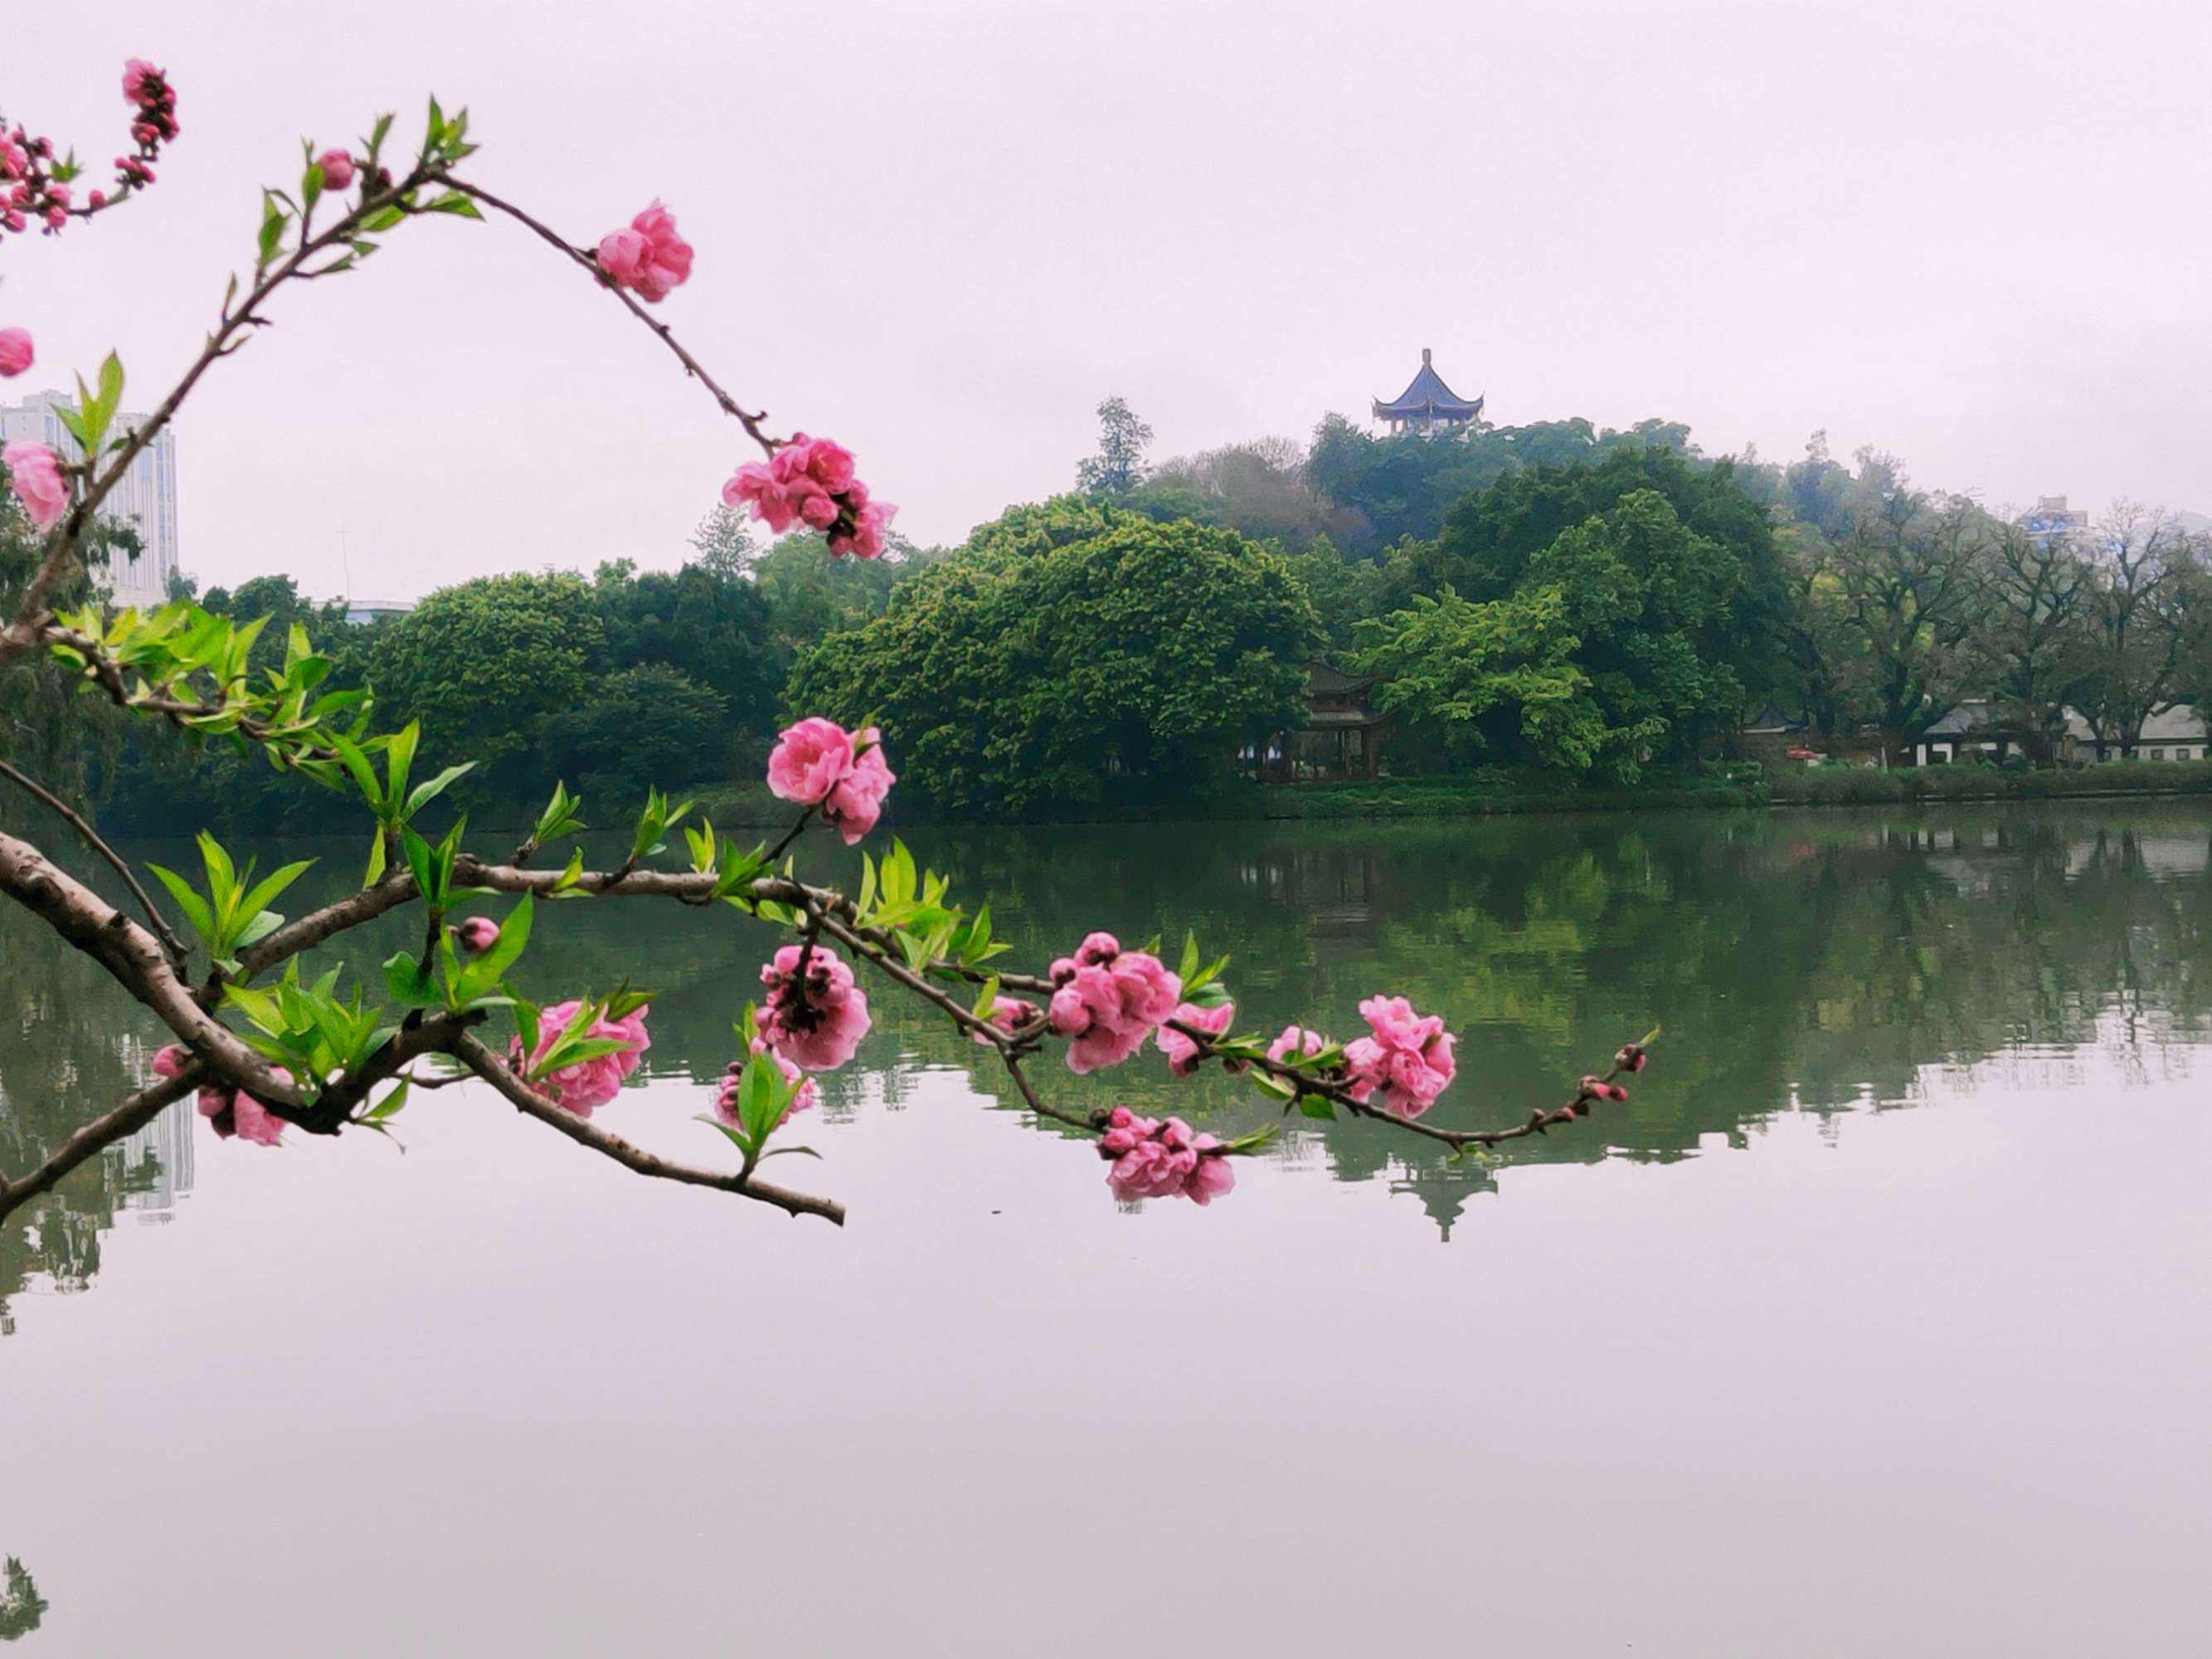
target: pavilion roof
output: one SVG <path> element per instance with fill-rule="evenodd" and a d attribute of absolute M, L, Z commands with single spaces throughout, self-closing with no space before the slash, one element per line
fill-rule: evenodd
<path fill-rule="evenodd" d="M 1388 401 L 1376 400 L 1373 406 L 1377 417 L 1402 416 L 1429 413 L 1471 416 L 1480 413 L 1484 400 L 1480 396 L 1471 401 L 1462 398 L 1443 382 L 1432 366 L 1431 349 L 1424 347 L 1420 369 L 1397 399 Z"/>

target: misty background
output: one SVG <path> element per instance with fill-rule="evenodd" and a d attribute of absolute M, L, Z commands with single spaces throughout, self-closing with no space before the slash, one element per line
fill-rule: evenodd
<path fill-rule="evenodd" d="M 1933 3 L 932 4 L 384 5 L 366 15 L 290 4 L 120 3 L 87 12 L 14 9 L 0 52 L 0 108 L 104 171 L 123 141 L 122 59 L 142 54 L 171 72 L 184 134 L 131 210 L 4 252 L 0 319 L 37 334 L 40 364 L 7 389 L 20 397 L 122 350 L 136 409 L 150 404 L 195 353 L 231 270 L 250 264 L 259 184 L 296 182 L 300 138 L 349 143 L 384 108 L 411 148 L 428 92 L 472 112 L 473 179 L 589 243 L 659 195 L 699 252 L 694 276 L 659 313 L 774 428 L 836 435 L 917 542 L 952 542 L 1006 505 L 1065 489 L 1095 439 L 1094 405 L 1118 392 L 1158 428 L 1157 456 L 1312 426 L 1402 388 L 1423 348 L 1492 422 L 1681 420 L 1705 451 L 1791 458 L 1817 427 L 1839 456 L 1866 442 L 1899 453 L 1919 481 L 2018 503 L 2050 492 L 2212 509 L 2212 321 L 2203 299 L 2212 243 L 2212 10 L 2179 4 Z M 289 571 L 312 593 L 354 593 L 411 596 L 468 574 L 621 557 L 668 568 L 746 446 L 655 342 L 566 264 L 510 225 L 442 220 L 405 226 L 364 271 L 282 297 L 278 325 L 210 377 L 177 426 L 183 566 L 207 583 Z"/>

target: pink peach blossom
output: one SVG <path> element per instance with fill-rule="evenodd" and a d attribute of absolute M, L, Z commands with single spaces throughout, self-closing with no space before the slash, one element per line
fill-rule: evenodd
<path fill-rule="evenodd" d="M 285 1121 L 257 1098 L 224 1085 L 204 1086 L 197 1095 L 197 1109 L 200 1115 L 208 1118 L 218 1138 L 228 1139 L 234 1136 L 259 1146 L 278 1146 Z M 272 1075 L 289 1085 L 294 1081 L 291 1073 L 283 1067 L 272 1067 Z"/>
<path fill-rule="evenodd" d="M 182 1045 L 172 1043 L 162 1047 L 153 1056 L 150 1063 L 151 1070 L 159 1077 L 173 1079 L 179 1076 L 192 1060 L 191 1051 Z"/>
<path fill-rule="evenodd" d="M 62 518 L 69 507 L 70 491 L 52 451 L 41 443 L 20 440 L 0 449 L 0 459 L 10 473 L 13 488 L 34 526 L 42 532 L 51 530 Z"/>
<path fill-rule="evenodd" d="M 18 325 L 0 330 L 0 377 L 11 378 L 19 375 L 32 367 L 34 358 L 33 338 L 27 330 Z"/>
<path fill-rule="evenodd" d="M 767 777 L 771 792 L 780 799 L 808 806 L 823 805 L 854 769 L 853 738 L 843 727 L 822 716 L 810 716 L 783 730 L 769 758 Z"/>
<path fill-rule="evenodd" d="M 1107 1129 L 1100 1139 L 1100 1156 L 1111 1161 L 1107 1181 L 1117 1201 L 1130 1202 L 1150 1197 L 1184 1196 L 1203 1206 L 1233 1188 L 1234 1178 L 1218 1140 L 1212 1134 L 1194 1133 L 1185 1121 L 1173 1115 L 1161 1121 L 1138 1116 L 1124 1106 L 1109 1114 Z"/>
<path fill-rule="evenodd" d="M 1179 1078 L 1192 1076 L 1202 1062 L 1198 1044 L 1192 1037 L 1164 1024 L 1156 1031 L 1157 1046 L 1167 1057 L 1172 1074 Z M 1234 1003 L 1224 1003 L 1211 1008 L 1184 1003 L 1175 1008 L 1171 1018 L 1175 1022 L 1194 1027 L 1212 1037 L 1218 1037 L 1226 1033 L 1234 1019 Z"/>
<path fill-rule="evenodd" d="M 848 1061 L 872 1024 L 866 997 L 855 985 L 851 968 L 826 946 L 786 945 L 760 971 L 768 993 L 758 1020 L 758 1034 L 769 1048 L 808 1071 L 836 1070 Z M 802 955 L 805 957 L 805 984 L 797 982 Z"/>
<path fill-rule="evenodd" d="M 888 792 L 897 781 L 884 757 L 879 728 L 870 726 L 860 734 L 858 741 L 865 745 L 852 761 L 850 769 L 836 781 L 822 804 L 823 820 L 837 827 L 846 846 L 857 845 L 878 822 Z"/>
<path fill-rule="evenodd" d="M 1320 1033 L 1293 1024 L 1285 1027 L 1267 1050 L 1268 1059 L 1279 1064 L 1287 1062 L 1293 1058 L 1306 1058 L 1321 1053 L 1328 1046 L 1328 1039 Z"/>
<path fill-rule="evenodd" d="M 1080 1074 L 1126 1060 L 1175 1010 L 1181 995 L 1182 980 L 1148 952 L 1120 951 L 1110 935 L 1098 933 L 1085 939 L 1075 961 L 1055 963 L 1054 977 L 1058 985 L 1048 1007 L 1052 1030 L 1072 1039 L 1066 1057 L 1070 1068 Z"/>
<path fill-rule="evenodd" d="M 1374 1035 L 1346 1044 L 1344 1051 L 1352 1097 L 1401 1118 L 1414 1119 L 1425 1113 L 1455 1075 L 1454 1041 L 1440 1018 L 1419 1016 L 1406 998 L 1376 996 L 1358 1005 Z"/>
<path fill-rule="evenodd" d="M 333 148 L 325 151 L 315 159 L 323 170 L 325 188 L 335 191 L 343 191 L 352 185 L 356 172 L 354 158 L 343 149 Z"/>
<path fill-rule="evenodd" d="M 562 1067 L 532 1081 L 532 1086 L 566 1109 L 587 1119 L 597 1108 L 613 1099 L 652 1044 L 644 1023 L 650 1008 L 641 1007 L 617 1020 L 598 1017 L 584 1034 L 588 1039 L 624 1042 L 627 1048 Z M 510 1044 L 509 1065 L 519 1074 L 524 1074 L 550 1051 L 583 1006 L 577 999 L 544 1008 L 539 1016 L 539 1043 L 526 1059 L 519 1036 Z"/>
<path fill-rule="evenodd" d="M 150 102 L 159 98 L 162 87 L 162 71 L 147 59 L 134 58 L 126 60 L 122 79 L 122 89 L 126 100 L 135 104 Z"/>
<path fill-rule="evenodd" d="M 657 199 L 634 217 L 629 227 L 610 234 L 598 246 L 598 264 L 617 287 L 634 290 L 647 302 L 657 302 L 689 278 L 695 251 L 678 233 L 673 214 Z"/>
<path fill-rule="evenodd" d="M 1040 1012 L 1035 1005 L 1021 999 L 1000 996 L 983 1017 L 985 1023 L 1010 1036 L 1036 1019 Z M 971 1033 L 971 1040 L 981 1046 L 991 1047 L 990 1039 L 981 1033 Z"/>

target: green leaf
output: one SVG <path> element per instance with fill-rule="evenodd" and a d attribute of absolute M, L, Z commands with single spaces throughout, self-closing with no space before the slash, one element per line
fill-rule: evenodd
<path fill-rule="evenodd" d="M 274 910 L 264 909 L 258 912 L 231 943 L 233 950 L 243 950 L 267 937 L 283 925 L 285 917 Z"/>
<path fill-rule="evenodd" d="M 410 1091 L 410 1083 L 403 1079 L 393 1090 L 368 1111 L 365 1121 L 376 1122 L 386 1121 L 404 1108 Z"/>
<path fill-rule="evenodd" d="M 453 190 L 426 204 L 428 211 L 448 214 L 476 220 L 482 220 L 483 216 L 474 200 L 465 192 Z"/>
<path fill-rule="evenodd" d="M 213 949 L 216 937 L 214 918 L 207 902 L 180 875 L 163 866 L 149 863 L 147 867 L 168 890 L 196 932 Z"/>
<path fill-rule="evenodd" d="M 263 192 L 264 215 L 258 237 L 258 265 L 265 266 L 272 261 L 282 242 L 288 216 L 279 205 L 276 194 L 265 189 Z"/>
<path fill-rule="evenodd" d="M 1323 1097 L 1309 1094 L 1298 1096 L 1298 1106 L 1302 1114 L 1310 1118 L 1325 1121 L 1335 1121 L 1337 1115 L 1334 1103 Z"/>
<path fill-rule="evenodd" d="M 471 762 L 447 768 L 435 777 L 417 787 L 406 799 L 404 817 L 410 818 L 425 805 L 442 793 L 454 782 L 474 769 L 475 763 Z"/>
<path fill-rule="evenodd" d="M 366 753 L 343 734 L 334 732 L 329 734 L 331 747 L 354 778 L 366 801 L 381 822 L 386 820 L 384 790 L 375 776 Z"/>
<path fill-rule="evenodd" d="M 238 914 L 252 916 L 265 910 L 291 884 L 313 864 L 313 860 L 296 862 L 283 866 L 244 894 L 238 905 Z"/>
<path fill-rule="evenodd" d="M 380 829 L 373 835 L 371 850 L 368 861 L 362 884 L 364 890 L 376 885 L 383 878 L 386 872 L 387 858 L 385 836 Z"/>
<path fill-rule="evenodd" d="M 443 908 L 444 894 L 438 878 L 437 863 L 434 851 L 424 839 L 410 828 L 401 831 L 402 848 L 418 889 L 427 904 L 434 908 Z"/>
<path fill-rule="evenodd" d="M 387 958 L 382 965 L 387 988 L 393 999 L 405 1007 L 438 1007 L 443 1000 L 430 976 L 422 973 L 416 957 L 402 951 Z"/>

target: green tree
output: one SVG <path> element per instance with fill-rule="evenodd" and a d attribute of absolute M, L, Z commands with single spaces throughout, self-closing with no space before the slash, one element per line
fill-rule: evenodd
<path fill-rule="evenodd" d="M 418 718 L 441 748 L 468 752 L 478 758 L 478 775 L 468 781 L 473 795 L 511 795 L 538 786 L 537 754 L 551 745 L 552 729 L 582 706 L 605 643 L 593 588 L 572 573 L 519 574 L 478 579 L 440 590 L 382 632 L 374 647 L 371 673 L 385 708 L 402 719 Z"/>
<path fill-rule="evenodd" d="M 1146 456 L 1154 434 L 1152 428 L 1134 414 L 1125 399 L 1116 395 L 1107 398 L 1097 408 L 1100 426 L 1098 453 L 1081 462 L 1078 468 L 1078 489 L 1088 493 L 1114 496 L 1127 494 L 1143 482 L 1147 471 Z"/>
<path fill-rule="evenodd" d="M 724 779 L 731 774 L 731 732 L 726 701 L 720 694 L 664 662 L 628 667 L 596 682 L 586 701 L 558 725 L 565 754 L 562 769 L 579 780 L 582 790 L 629 799 L 652 787 L 671 788 Z"/>
<path fill-rule="evenodd" d="M 1400 720 L 1404 737 L 1459 762 L 1490 759 L 1530 762 L 1579 775 L 1601 765 L 1632 764 L 1636 748 L 1659 728 L 1612 727 L 1591 692 L 1591 678 L 1574 660 L 1582 640 L 1571 629 L 1566 598 L 1559 587 L 1537 585 L 1502 600 L 1474 604 L 1451 592 L 1416 597 L 1409 608 L 1361 625 L 1360 670 L 1380 677 L 1376 702 Z"/>
<path fill-rule="evenodd" d="M 1227 532 L 1188 524 L 1158 525 L 1119 511 L 1097 514 L 1097 527 L 1053 546 L 1050 509 L 1025 516 L 1022 530 L 1037 550 L 1009 551 L 1002 525 L 979 533 L 979 543 L 902 587 L 884 616 L 853 632 L 831 635 L 799 659 L 788 698 L 791 710 L 854 720 L 873 713 L 899 739 L 891 758 L 906 786 L 942 810 L 1024 811 L 1046 806 L 1173 801 L 1218 787 L 1236 775 L 1239 757 L 1297 718 L 1316 621 L 1308 599 L 1282 558 Z M 1097 510 L 1069 503 L 1061 521 L 1085 520 Z"/>

